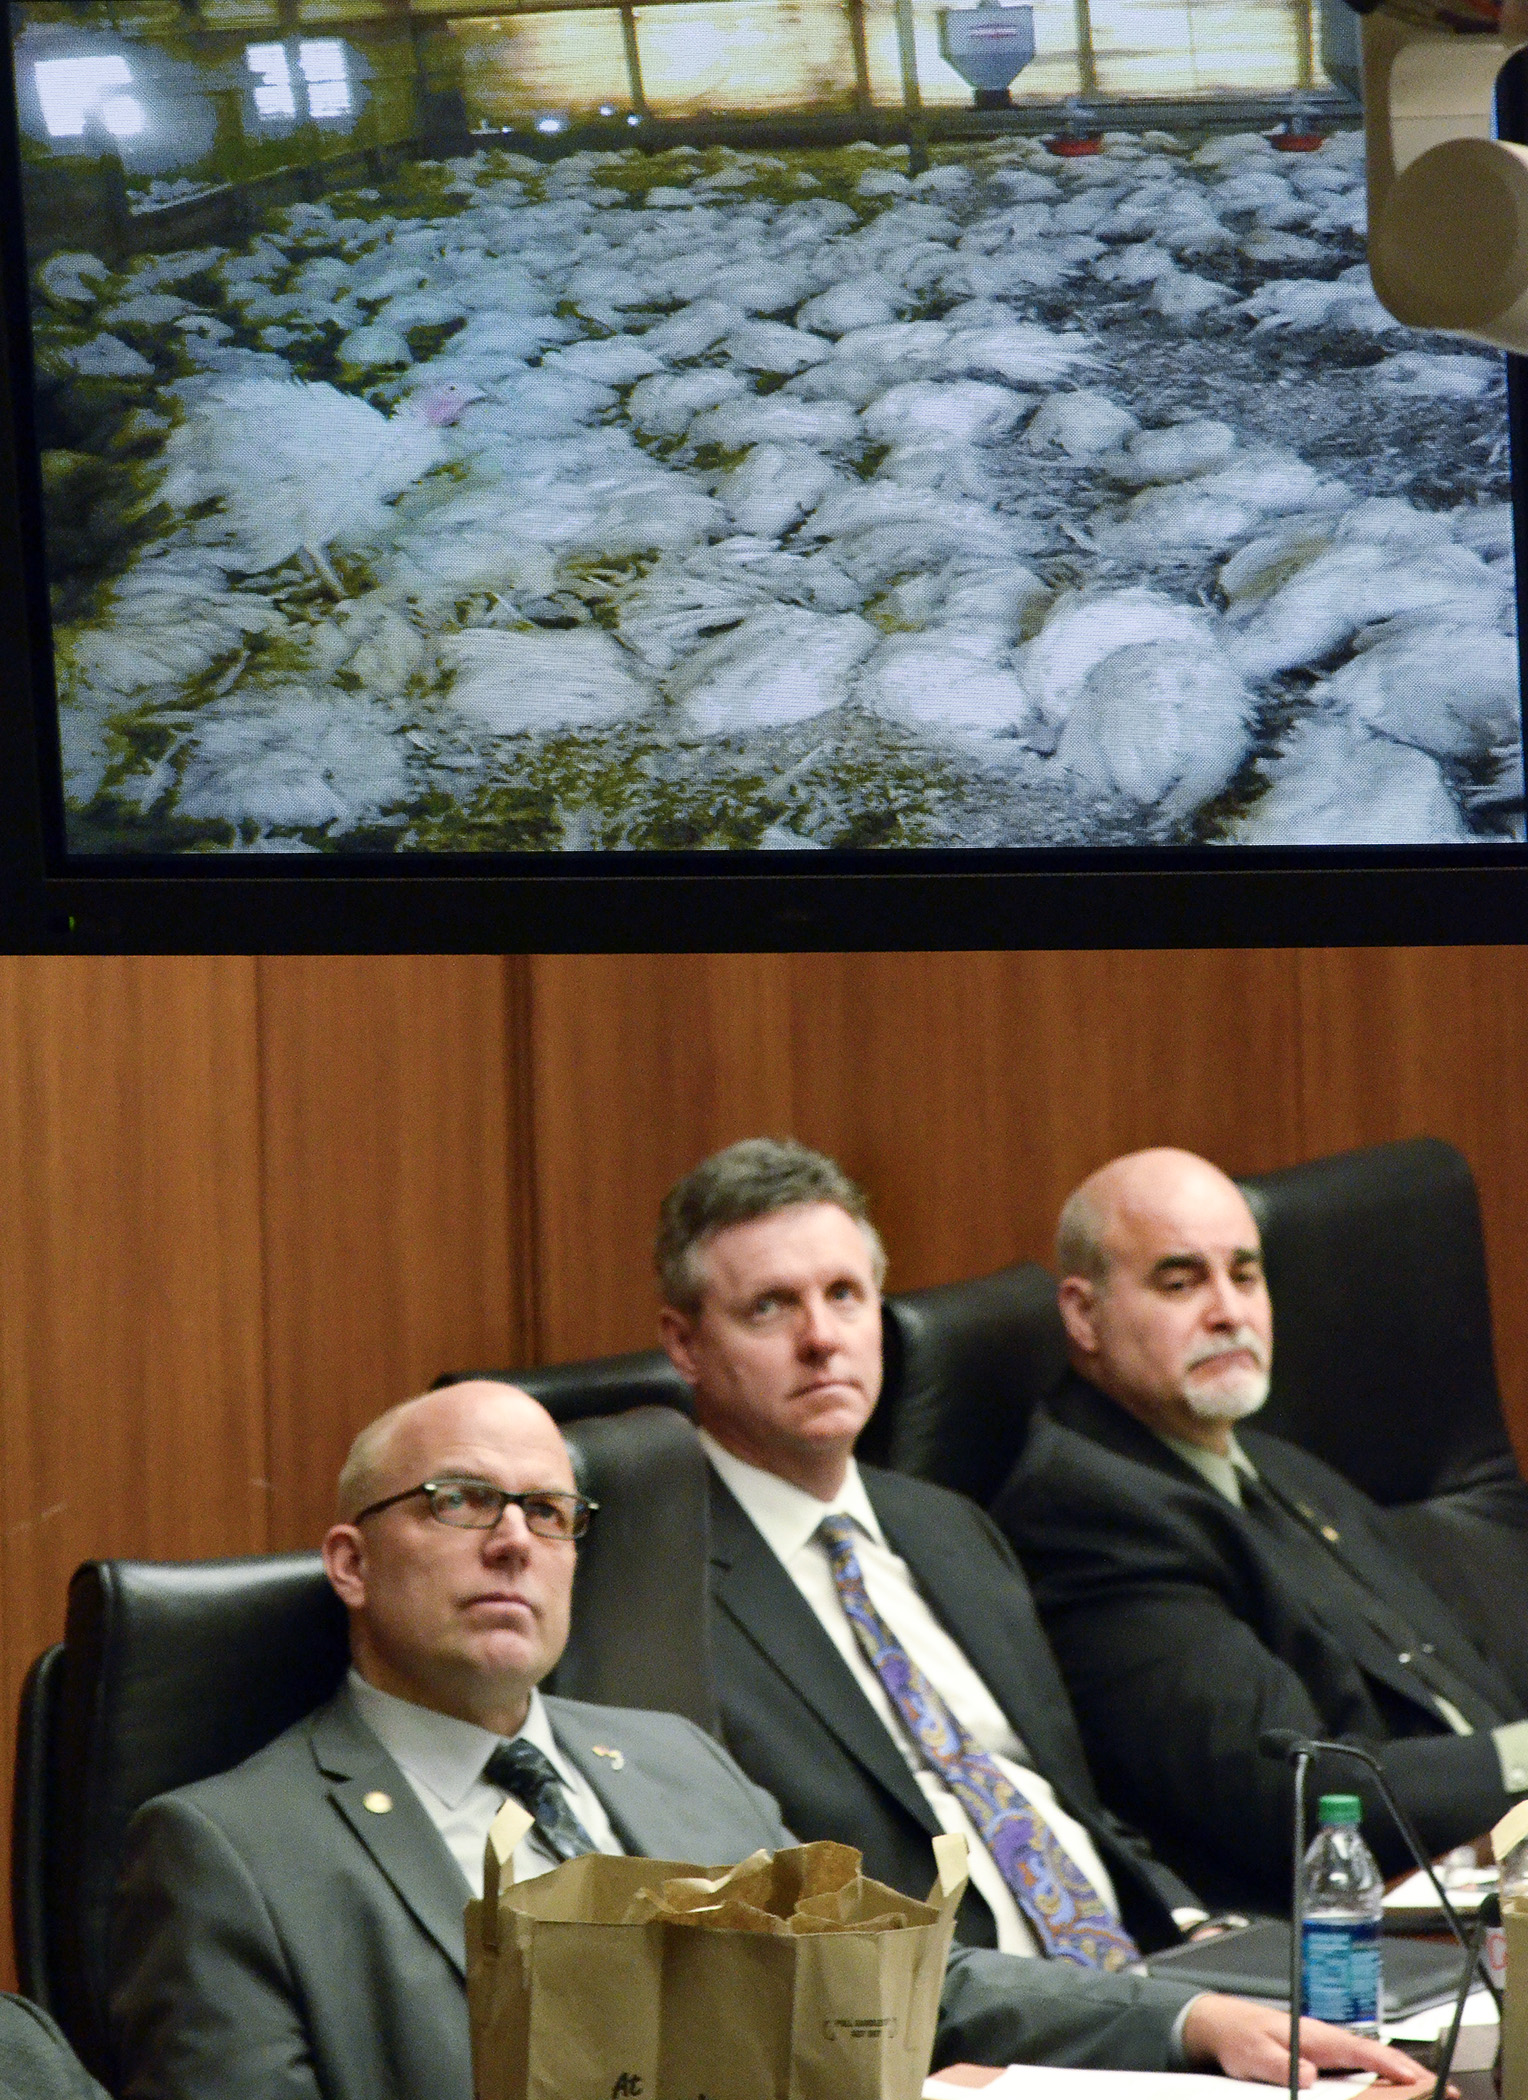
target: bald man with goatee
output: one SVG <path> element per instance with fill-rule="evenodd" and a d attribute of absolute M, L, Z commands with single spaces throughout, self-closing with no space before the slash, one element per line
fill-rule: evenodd
<path fill-rule="evenodd" d="M 1288 1898 L 1289 1772 L 1259 1755 L 1258 1737 L 1270 1727 L 1353 1741 L 1374 1751 L 1433 1854 L 1477 1837 L 1528 1789 L 1528 1724 L 1514 1691 L 1386 1535 L 1383 1512 L 1341 1475 L 1290 1443 L 1248 1426 L 1268 1395 L 1274 1328 L 1256 1221 L 1235 1182 L 1197 1155 L 1165 1148 L 1134 1153 L 1103 1166 L 1069 1197 L 1058 1224 L 1059 1299 L 1072 1371 L 1034 1420 L 1024 1452 L 993 1508 L 1029 1572 L 1102 1792 L 1191 1883 L 1222 1904 L 1284 1909 Z M 1313 1773 L 1320 1788 L 1365 1795 L 1365 1830 L 1387 1874 L 1408 1864 L 1392 1822 L 1356 1761 L 1328 1758 Z"/>

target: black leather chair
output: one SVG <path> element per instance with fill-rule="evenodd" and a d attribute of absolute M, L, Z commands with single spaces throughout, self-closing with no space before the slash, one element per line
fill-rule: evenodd
<path fill-rule="evenodd" d="M 1261 1229 L 1276 1321 L 1273 1390 L 1258 1424 L 1322 1457 L 1382 1505 L 1397 1542 L 1503 1669 L 1528 1708 L 1528 1658 L 1502 1630 L 1528 1619 L 1528 1492 L 1504 1424 L 1493 1351 L 1489 1288 L 1476 1187 L 1464 1155 L 1439 1139 L 1419 1138 L 1324 1158 L 1242 1182 Z"/>
<path fill-rule="evenodd" d="M 662 1350 L 655 1349 L 573 1362 L 522 1368 L 478 1368 L 443 1372 L 432 1382 L 435 1388 L 478 1377 L 507 1381 L 531 1393 L 560 1424 L 622 1412 L 637 1406 L 662 1405 L 689 1416 L 692 1412 L 689 1390 Z"/>
<path fill-rule="evenodd" d="M 1326 1460 L 1386 1507 L 1468 1486 L 1511 1454 L 1496 1379 L 1484 1245 L 1474 1179 L 1464 1155 L 1439 1139 L 1419 1138 L 1322 1158 L 1240 1182 L 1259 1223 L 1276 1320 L 1274 1388 L 1260 1423 Z"/>
<path fill-rule="evenodd" d="M 885 1328 L 886 1386 L 871 1427 L 877 1436 L 861 1445 L 865 1456 L 988 1503 L 1022 1451 L 1033 1406 L 1057 1381 L 1067 1364 L 1052 1276 L 1036 1263 L 1014 1264 L 984 1277 L 909 1293 L 888 1300 Z"/>
<path fill-rule="evenodd" d="M 65 1640 L 35 1662 L 23 1694 L 14 1803 L 13 1914 L 21 1988 L 55 2015 L 96 2076 L 110 2078 L 105 2026 L 108 1918 L 127 1822 L 145 1799 L 239 1763 L 333 1692 L 348 1660 L 344 1616 L 314 1553 L 198 1563 L 95 1562 L 80 1567 L 71 1584 Z M 679 1712 L 714 1730 L 717 1718 L 705 1629 L 705 1471 L 692 1428 L 672 1409 L 647 1408 L 579 1423 L 568 1433 L 582 1481 L 603 1507 L 580 1550 L 571 1641 L 549 1687 L 568 1696 Z"/>

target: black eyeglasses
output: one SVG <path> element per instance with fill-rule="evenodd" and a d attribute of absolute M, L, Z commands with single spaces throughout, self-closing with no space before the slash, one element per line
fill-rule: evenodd
<path fill-rule="evenodd" d="M 570 1542 L 584 1535 L 599 1505 L 575 1493 L 551 1490 L 507 1491 L 484 1481 L 468 1479 L 431 1480 L 376 1502 L 360 1511 L 351 1521 L 355 1523 L 405 1501 L 422 1496 L 428 1499 L 429 1514 L 436 1520 L 453 1528 L 492 1530 L 499 1523 L 507 1504 L 519 1506 L 529 1531 L 537 1537 Z"/>

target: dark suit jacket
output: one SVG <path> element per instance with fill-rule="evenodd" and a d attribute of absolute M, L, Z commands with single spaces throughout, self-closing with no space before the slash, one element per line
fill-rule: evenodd
<path fill-rule="evenodd" d="M 114 1931 L 112 2029 L 121 2100 L 469 2100 L 472 2089 L 464 1981 L 465 1879 L 407 1780 L 366 1727 L 345 1690 L 236 1769 L 148 1803 L 132 1821 Z M 772 1800 L 743 1776 L 710 1737 L 682 1718 L 546 1698 L 558 1744 L 588 1780 L 629 1852 L 720 1865 L 792 1841 Z M 622 1770 L 591 1751 L 595 1742 L 624 1752 Z M 373 1792 L 389 1796 L 392 1809 L 379 1815 L 363 1805 Z"/>
<path fill-rule="evenodd" d="M 712 1637 L 725 1740 L 744 1768 L 775 1795 L 793 1829 L 805 1838 L 838 1837 L 860 1847 L 869 1874 L 920 1898 L 933 1880 L 931 1838 L 940 1828 L 897 1747 L 783 1567 L 728 1489 L 713 1472 L 711 1557 Z M 1090 1831 L 1114 1879 L 1127 1923 L 1143 1945 L 1156 1948 L 1179 1939 L 1170 1910 L 1197 1902 L 1194 1892 L 1152 1857 L 1147 1846 L 1104 1808 L 1094 1788 L 1070 1705 L 1021 1570 L 990 1520 L 966 1498 L 915 1479 L 863 1466 L 860 1475 L 888 1539 L 907 1563 L 936 1614 L 974 1665 L 1067 1810 Z M 968 1943 L 991 1946 L 996 1935 L 990 1912 L 980 1897 L 968 1895 L 957 1929 Z"/>
<path fill-rule="evenodd" d="M 1489 1723 L 1520 1717 L 1520 1702 L 1437 1597 L 1384 1538 L 1382 1512 L 1340 1475 L 1294 1445 L 1252 1428 L 1238 1434 L 1248 1457 L 1272 1486 L 1338 1532 L 1331 1548 L 1463 1681 L 1478 1704 L 1475 1736 L 1452 1735 L 1420 1680 L 1354 1605 L 1345 1585 L 1325 1580 L 1323 1550 L 1312 1541 L 1284 1541 L 1226 1500 L 1135 1418 L 1078 1377 L 1034 1417 L 1025 1451 L 992 1509 L 1026 1565 L 1102 1790 L 1218 1902 L 1288 1907 L 1289 1770 L 1258 1755 L 1258 1735 L 1270 1726 L 1351 1739 L 1375 1750 L 1433 1854 L 1481 1834 L 1508 1806 Z M 1409 1858 L 1361 1765 L 1330 1758 L 1311 1774 L 1319 1787 L 1365 1797 L 1365 1834 L 1388 1874 Z"/>
<path fill-rule="evenodd" d="M 0 1993 L 0 2100 L 108 2100 L 101 2087 L 91 2078 L 74 2055 L 53 2021 L 26 1998 Z"/>

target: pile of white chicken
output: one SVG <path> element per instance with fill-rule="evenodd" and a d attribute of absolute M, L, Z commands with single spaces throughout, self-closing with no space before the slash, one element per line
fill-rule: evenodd
<path fill-rule="evenodd" d="M 146 843 L 296 851 L 458 844 L 672 844 L 653 810 L 689 809 L 684 842 L 761 844 L 1412 843 L 1521 835 L 1521 727 L 1504 395 L 1499 360 L 1463 344 L 1409 336 L 1377 304 L 1363 267 L 1361 134 L 1285 156 L 1256 136 L 1192 140 L 1115 132 L 1095 158 L 1059 159 L 1025 137 L 951 148 L 913 182 L 903 152 L 578 154 L 547 166 L 497 153 L 411 172 L 410 205 L 371 191 L 290 208 L 243 248 L 144 259 L 122 276 L 77 253 L 44 265 L 44 368 L 117 387 L 124 416 L 158 418 L 141 546 L 59 643 L 69 801 L 99 824 L 127 810 Z M 495 833 L 505 791 L 537 825 Z"/>

